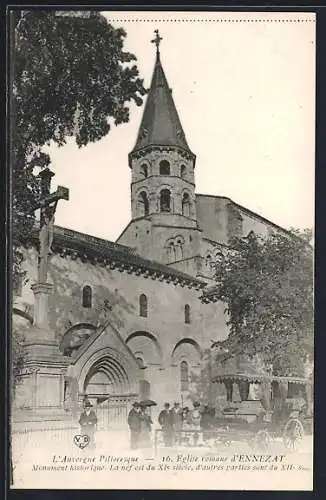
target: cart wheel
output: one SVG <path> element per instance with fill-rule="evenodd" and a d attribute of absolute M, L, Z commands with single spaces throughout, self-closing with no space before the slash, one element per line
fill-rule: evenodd
<path fill-rule="evenodd" d="M 256 434 L 253 441 L 253 447 L 258 450 L 264 451 L 268 450 L 269 447 L 271 442 L 271 438 L 269 434 L 266 430 L 259 430 Z"/>
<path fill-rule="evenodd" d="M 292 418 L 288 421 L 285 426 L 283 433 L 283 442 L 286 448 L 290 448 L 295 449 L 303 438 L 304 432 L 303 426 L 300 420 Z"/>

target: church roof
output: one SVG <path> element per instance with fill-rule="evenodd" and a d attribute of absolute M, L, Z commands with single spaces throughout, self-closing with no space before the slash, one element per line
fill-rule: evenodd
<path fill-rule="evenodd" d="M 201 289 L 206 286 L 206 282 L 200 279 L 191 276 L 178 270 L 152 260 L 146 259 L 140 256 L 130 247 L 96 237 L 58 226 L 54 226 L 54 231 L 52 247 L 52 252 L 61 254 L 61 256 L 70 255 L 72 259 L 79 258 L 84 261 L 89 260 L 95 264 L 107 266 L 114 269 L 131 274 L 142 275 L 147 278 L 156 279 L 177 284 L 191 288 Z M 38 228 L 31 235 L 32 244 L 36 244 L 38 237 Z"/>
<path fill-rule="evenodd" d="M 172 95 L 172 91 L 169 87 L 160 59 L 160 53 L 157 47 L 156 60 L 153 75 L 142 118 L 136 142 L 131 154 L 134 152 L 149 146 L 177 146 L 185 150 L 193 156 L 188 145 L 174 101 Z"/>

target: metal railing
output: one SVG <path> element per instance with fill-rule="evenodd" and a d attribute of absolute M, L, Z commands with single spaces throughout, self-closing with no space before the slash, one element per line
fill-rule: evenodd
<path fill-rule="evenodd" d="M 130 408 L 132 403 L 135 399 L 135 395 L 114 395 L 109 398 L 106 402 L 102 404 L 97 406 L 96 411 L 97 416 L 98 420 L 97 429 L 99 430 L 118 429 L 127 428 L 127 420 L 129 408 Z"/>

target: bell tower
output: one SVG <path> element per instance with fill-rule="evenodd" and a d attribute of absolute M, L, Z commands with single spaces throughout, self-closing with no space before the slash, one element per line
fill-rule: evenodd
<path fill-rule="evenodd" d="M 155 66 L 135 146 L 129 155 L 129 166 L 131 170 L 131 221 L 117 242 L 133 246 L 141 255 L 169 264 L 176 263 L 193 255 L 198 232 L 196 215 L 195 182 L 194 174 L 196 157 L 189 148 L 173 98 L 161 63 L 160 46 L 162 38 L 156 29 L 153 41 L 156 47 Z"/>

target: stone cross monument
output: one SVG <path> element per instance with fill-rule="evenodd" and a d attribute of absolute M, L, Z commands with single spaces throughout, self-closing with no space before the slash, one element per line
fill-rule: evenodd
<path fill-rule="evenodd" d="M 38 258 L 37 281 L 31 287 L 34 293 L 35 301 L 33 326 L 27 329 L 24 344 L 26 373 L 16 395 L 16 408 L 28 408 L 32 411 L 31 415 L 40 414 L 45 418 L 52 417 L 55 412 L 61 415 L 63 410 L 64 387 L 65 375 L 68 362 L 59 350 L 58 338 L 56 339 L 55 330 L 50 328 L 49 321 L 48 300 L 53 291 L 53 285 L 48 282 L 49 259 L 53 237 L 54 219 L 57 204 L 60 199 L 69 200 L 69 189 L 59 186 L 55 192 L 51 193 L 51 179 L 54 173 L 47 167 L 39 175 L 41 187 L 39 200 L 33 208 L 40 211 L 40 220 Z"/>
<path fill-rule="evenodd" d="M 41 183 L 41 193 L 40 198 L 34 208 L 35 210 L 40 209 L 39 253 L 38 256 L 38 265 L 37 282 L 31 287 L 34 293 L 35 299 L 34 326 L 43 330 L 49 330 L 48 305 L 48 298 L 53 290 L 53 285 L 47 283 L 47 279 L 49 259 L 53 237 L 54 220 L 57 204 L 60 199 L 69 200 L 69 191 L 66 187 L 59 186 L 55 192 L 51 193 L 51 178 L 55 175 L 48 167 L 40 172 L 39 176 Z"/>

